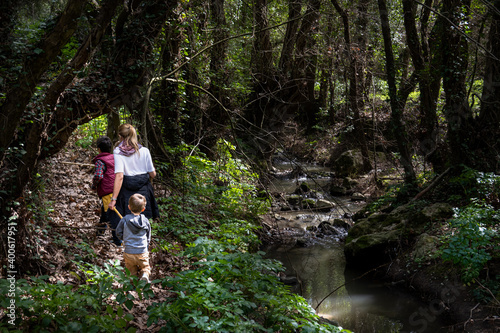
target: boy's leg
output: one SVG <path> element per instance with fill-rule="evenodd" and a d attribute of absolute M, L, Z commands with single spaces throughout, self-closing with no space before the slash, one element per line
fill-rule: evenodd
<path fill-rule="evenodd" d="M 149 253 L 147 250 L 145 253 L 138 255 L 137 262 L 137 263 L 142 274 L 146 274 L 149 277 L 151 274 L 151 268 L 149 262 Z"/>
<path fill-rule="evenodd" d="M 139 271 L 138 264 L 137 255 L 125 253 L 123 253 L 124 258 L 125 266 L 130 272 L 132 276 L 137 276 Z"/>

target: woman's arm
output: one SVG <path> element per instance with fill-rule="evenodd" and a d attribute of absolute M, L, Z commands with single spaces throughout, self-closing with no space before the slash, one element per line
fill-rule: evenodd
<path fill-rule="evenodd" d="M 123 180 L 124 175 L 123 172 L 119 172 L 115 174 L 115 179 L 114 183 L 112 199 L 110 202 L 108 207 L 113 210 L 116 203 L 116 199 L 118 196 L 122 186 Z"/>
<path fill-rule="evenodd" d="M 149 172 L 150 179 L 151 179 L 155 178 L 156 174 L 156 171 L 151 171 L 153 172 Z"/>

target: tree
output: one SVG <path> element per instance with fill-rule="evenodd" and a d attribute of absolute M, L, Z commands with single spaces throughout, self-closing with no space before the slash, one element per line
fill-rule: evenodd
<path fill-rule="evenodd" d="M 429 36 L 428 27 L 432 0 L 426 0 L 421 10 L 422 14 L 419 21 L 421 30 L 419 35 L 417 28 L 416 17 L 417 5 L 414 1 L 408 0 L 402 0 L 404 17 L 404 23 L 406 35 L 406 40 L 419 85 L 420 99 L 420 125 L 419 146 L 420 153 L 429 161 L 433 164 L 435 170 L 439 171 L 443 169 L 443 161 L 438 150 L 438 121 L 436 111 L 438 98 L 441 85 L 441 73 L 440 69 L 441 59 L 441 53 L 438 52 L 441 39 L 441 35 L 437 31 L 440 25 L 436 24 L 431 34 Z"/>
<path fill-rule="evenodd" d="M 409 151 L 409 144 L 405 126 L 402 121 L 402 117 L 406 98 L 397 93 L 396 78 L 396 69 L 393 52 L 393 48 L 387 6 L 385 0 L 378 0 L 378 5 L 384 44 L 384 49 L 386 57 L 386 64 L 387 80 L 389 88 L 389 92 L 391 108 L 391 128 L 398 145 L 398 149 L 401 155 L 400 162 L 404 169 L 405 173 L 405 183 L 412 184 L 416 179 L 415 173 L 413 168 L 411 155 Z"/>
<path fill-rule="evenodd" d="M 491 22 L 489 30 L 485 65 L 483 79 L 483 87 L 480 112 L 475 127 L 477 134 L 477 146 L 481 151 L 481 161 L 487 171 L 498 171 L 498 162 L 491 158 L 499 155 L 499 142 L 498 142 L 500 123 L 500 102 L 499 98 L 500 94 L 500 1 L 494 1 L 490 6 L 489 11 L 491 18 Z"/>
<path fill-rule="evenodd" d="M 368 148 L 367 146 L 363 123 L 360 114 L 360 86 L 359 77 L 362 77 L 363 65 L 359 60 L 361 58 L 358 52 L 358 47 L 351 42 L 351 36 L 349 18 L 347 13 L 339 4 L 337 0 L 331 0 L 331 2 L 341 17 L 343 23 L 345 47 L 349 62 L 348 75 L 349 80 L 348 107 L 353 116 L 354 132 L 358 141 L 359 139 L 359 145 L 363 159 L 363 170 L 368 172 L 372 168 L 368 154 Z"/>
<path fill-rule="evenodd" d="M 448 129 L 447 136 L 449 141 L 450 151 L 450 155 L 448 159 L 452 165 L 459 165 L 463 163 L 470 166 L 474 165 L 470 139 L 470 135 L 473 131 L 472 123 L 473 119 L 471 110 L 468 104 L 467 91 L 465 82 L 468 64 L 468 44 L 466 39 L 464 30 L 469 18 L 469 13 L 470 1 L 448 0 L 443 1 L 442 14 L 439 19 L 443 24 L 441 44 L 441 54 L 443 61 L 443 87 L 445 92 L 446 102 L 444 109 L 444 113 L 447 121 Z"/>

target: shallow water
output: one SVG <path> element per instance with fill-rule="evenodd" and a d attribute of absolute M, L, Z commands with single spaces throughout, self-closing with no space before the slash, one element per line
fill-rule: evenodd
<path fill-rule="evenodd" d="M 292 291 L 304 297 L 320 316 L 337 322 L 343 327 L 357 333 L 397 333 L 414 332 L 431 333 L 444 331 L 439 327 L 443 326 L 438 317 L 439 311 L 435 311 L 430 304 L 423 303 L 413 297 L 407 292 L 382 282 L 360 277 L 364 272 L 346 271 L 342 235 L 319 237 L 314 233 L 308 231 L 309 227 L 317 225 L 322 222 L 340 218 L 345 219 L 363 207 L 346 197 L 336 198 L 329 197 L 327 188 L 331 180 L 326 175 L 331 174 L 331 170 L 322 167 L 301 164 L 300 168 L 306 171 L 306 175 L 300 173 L 295 178 L 289 179 L 282 177 L 273 181 L 268 188 L 271 192 L 292 193 L 301 182 L 306 182 L 312 189 L 323 191 L 325 198 L 335 202 L 335 208 L 326 213 L 306 211 L 297 211 L 275 212 L 277 224 L 287 237 L 306 239 L 305 247 L 285 245 L 263 248 L 268 257 L 281 261 L 286 269 L 285 275 L 297 277 L 300 282 L 292 287 Z M 298 164 L 282 163 L 275 168 L 284 174 Z M 320 177 L 306 177 L 314 173 Z"/>
<path fill-rule="evenodd" d="M 345 271 L 345 261 L 342 242 L 327 239 L 307 247 L 291 247 L 281 246 L 269 247 L 264 250 L 269 258 L 277 259 L 284 264 L 286 276 L 298 277 L 299 283 L 292 286 L 292 291 L 304 297 L 320 316 L 337 322 L 343 327 L 358 333 L 434 332 L 440 332 L 441 323 L 428 309 L 430 305 L 421 302 L 405 292 L 379 281 L 359 278 L 362 272 Z"/>

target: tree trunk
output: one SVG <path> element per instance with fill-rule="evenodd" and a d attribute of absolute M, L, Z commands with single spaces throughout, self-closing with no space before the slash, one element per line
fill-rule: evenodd
<path fill-rule="evenodd" d="M 291 78 L 292 64 L 291 60 L 295 43 L 297 37 L 297 33 L 300 21 L 298 19 L 301 13 L 302 1 L 300 0 L 288 0 L 288 21 L 282 47 L 281 54 L 278 67 L 282 74 L 286 78 Z"/>
<path fill-rule="evenodd" d="M 489 52 L 486 55 L 486 61 L 483 79 L 483 88 L 480 113 L 475 126 L 479 143 L 475 144 L 482 150 L 484 171 L 496 171 L 500 170 L 500 163 L 495 159 L 491 159 L 491 156 L 498 156 L 500 149 L 500 143 L 498 139 L 500 132 L 500 1 L 494 1 L 494 10 L 491 10 L 492 19 L 489 32 L 487 48 Z"/>
<path fill-rule="evenodd" d="M 433 164 L 435 171 L 439 172 L 444 167 L 442 159 L 438 157 L 437 147 L 438 125 L 436 110 L 441 78 L 439 68 L 440 57 L 434 50 L 434 44 L 439 45 L 439 37 L 434 34 L 430 41 L 427 35 L 428 6 L 431 6 L 432 1 L 426 1 L 427 6 L 423 7 L 423 14 L 421 22 L 421 35 L 419 36 L 416 25 L 416 4 L 411 0 L 403 0 L 404 19 L 404 23 L 407 39 L 407 43 L 415 70 L 419 84 L 420 96 L 420 126 L 422 130 L 419 140 L 420 152 L 425 158 Z"/>
<path fill-rule="evenodd" d="M 298 105 L 298 118 L 301 122 L 306 124 L 306 134 L 310 134 L 317 121 L 317 115 L 319 111 L 319 106 L 316 100 L 314 92 L 314 88 L 316 81 L 316 67 L 317 63 L 316 48 L 316 33 L 318 30 L 318 25 L 320 6 L 320 1 L 316 0 L 309 0 L 306 12 L 301 22 L 300 29 L 298 30 L 294 53 L 295 57 L 294 65 L 292 71 L 292 81 L 295 82 L 294 87 L 294 95 L 292 98 L 292 102 Z"/>
<path fill-rule="evenodd" d="M 210 68 L 211 78 L 209 91 L 217 100 L 211 98 L 208 109 L 203 118 L 203 132 L 201 144 L 202 149 L 208 156 L 212 158 L 216 156 L 215 148 L 218 139 L 224 135 L 224 131 L 230 120 L 224 106 L 218 103 L 226 104 L 229 99 L 226 93 L 229 80 L 226 69 L 227 57 L 226 58 L 228 43 L 229 32 L 225 17 L 224 0 L 210 0 L 211 19 L 214 26 L 213 33 L 213 41 L 214 45 L 211 49 L 210 58 Z"/>
<path fill-rule="evenodd" d="M 351 43 L 349 20 L 347 12 L 340 7 L 337 0 L 331 0 L 331 2 L 339 14 L 341 16 L 344 28 L 344 36 L 349 62 L 348 74 L 349 82 L 348 103 L 349 109 L 353 116 L 354 122 L 353 122 L 356 139 L 359 140 L 359 147 L 361 151 L 363 162 L 363 170 L 366 172 L 372 169 L 372 168 L 369 158 L 367 145 L 363 125 L 360 114 L 359 99 L 359 88 L 358 75 L 363 67 L 358 61 L 359 54 L 356 52 L 356 48 Z"/>
<path fill-rule="evenodd" d="M 40 51 L 25 62 L 22 73 L 16 82 L 13 82 L 7 92 L 6 99 L 0 110 L 0 117 L 1 121 L 0 126 L 0 162 L 1 162 L 7 149 L 14 138 L 24 112 L 41 77 L 59 54 L 61 48 L 65 45 L 76 30 L 78 22 L 78 19 L 81 15 L 84 6 L 89 0 L 75 0 L 68 2 L 67 6 L 59 18 L 54 28 L 42 42 L 37 47 Z"/>
<path fill-rule="evenodd" d="M 470 166 L 474 165 L 473 157 L 470 147 L 470 139 L 473 132 L 472 123 L 472 113 L 467 100 L 466 77 L 468 62 L 468 46 L 467 41 L 464 36 L 465 31 L 459 31 L 468 18 L 468 9 L 470 5 L 470 0 L 466 1 L 458 0 L 443 0 L 442 18 L 444 27 L 443 32 L 441 53 L 443 61 L 443 87 L 445 92 L 446 100 L 444 111 L 448 126 L 447 136 L 450 147 L 450 155 L 448 159 L 451 165 L 456 165 L 465 164 Z"/>
<path fill-rule="evenodd" d="M 402 121 L 402 116 L 404 109 L 404 102 L 400 100 L 400 96 L 397 91 L 396 82 L 396 72 L 390 28 L 387 8 L 385 0 L 378 0 L 378 4 L 382 30 L 386 60 L 386 64 L 387 80 L 389 88 L 389 92 L 391 108 L 391 128 L 398 145 L 398 149 L 401 155 L 400 162 L 403 167 L 405 174 L 404 178 L 406 183 L 410 184 L 415 182 L 416 178 L 412 163 L 411 155 L 409 151 L 409 144 L 405 126 Z"/>

